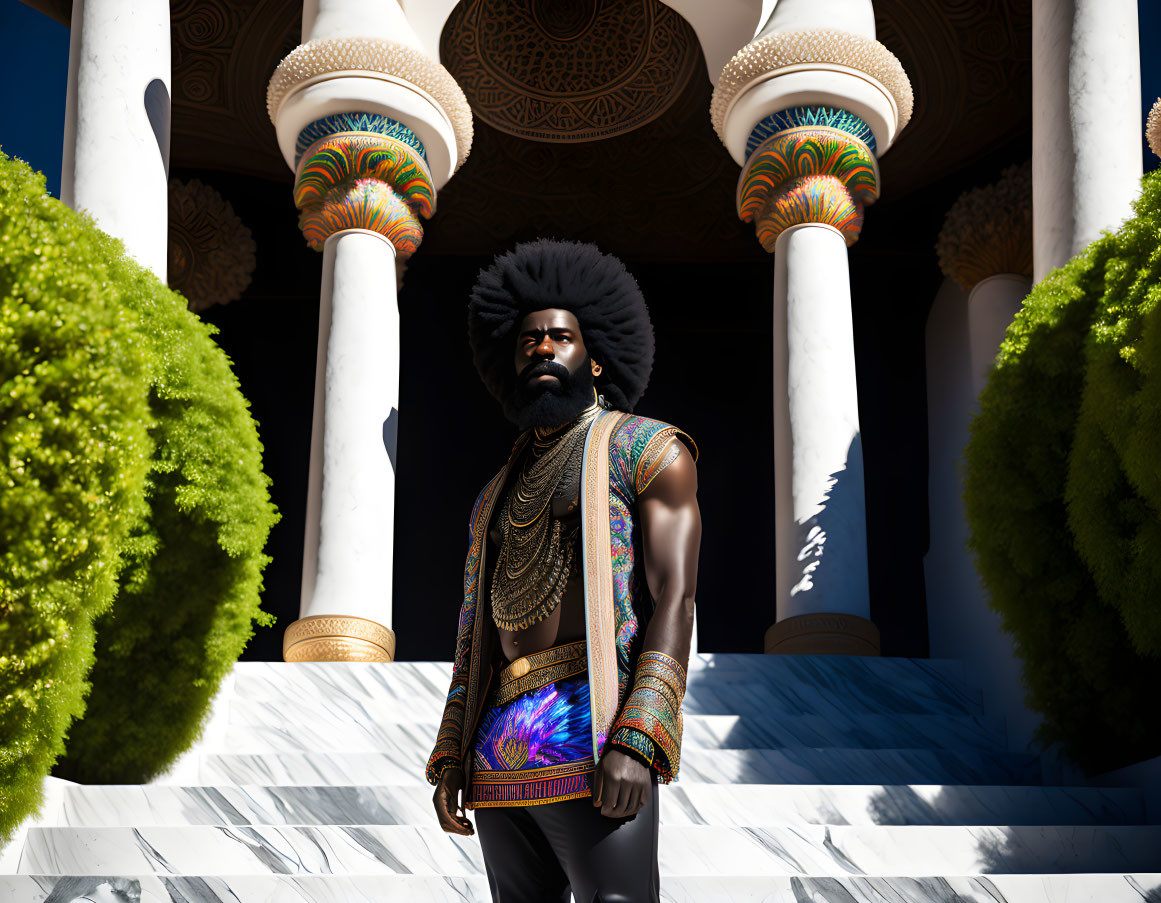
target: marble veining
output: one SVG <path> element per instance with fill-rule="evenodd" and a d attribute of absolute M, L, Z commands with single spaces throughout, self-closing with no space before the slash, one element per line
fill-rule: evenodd
<path fill-rule="evenodd" d="M 1161 874 L 1041 876 L 1003 875 L 984 877 L 700 877 L 668 878 L 661 883 L 662 903 L 772 903 L 785 900 L 806 903 L 1050 903 L 1152 903 L 1161 898 Z M 142 875 L 132 877 L 140 885 L 140 903 L 415 903 L 491 903 L 485 878 L 398 876 L 385 881 L 382 876 L 287 876 L 171 877 Z M 0 900 L 16 903 L 42 903 L 61 878 L 55 876 L 0 876 Z"/>
<path fill-rule="evenodd" d="M 693 749 L 683 751 L 679 784 L 695 783 L 890 784 L 1039 784 L 1039 767 L 1035 756 L 986 750 L 874 749 L 823 748 L 715 750 Z M 423 770 L 416 759 L 398 760 L 381 753 L 291 752 L 263 754 L 210 754 L 202 759 L 200 780 L 209 784 L 222 783 L 277 785 L 298 784 L 424 784 Z"/>
<path fill-rule="evenodd" d="M 884 748 L 996 748 L 1005 746 L 1004 729 L 996 722 L 981 716 L 909 714 L 862 715 L 776 715 L 765 712 L 748 716 L 736 714 L 685 714 L 682 749 L 825 747 Z M 381 752 L 402 756 L 421 755 L 425 761 L 438 731 L 438 723 L 362 719 L 337 707 L 314 706 L 308 711 L 246 701 L 232 703 L 225 747 L 236 752 L 318 750 Z"/>
<path fill-rule="evenodd" d="M 1161 903 L 1161 826 L 1148 826 L 1141 792 L 1121 788 L 1045 787 L 1038 757 L 1006 751 L 1003 726 L 981 713 L 980 698 L 955 662 L 873 658 L 702 654 L 691 660 L 681 780 L 660 790 L 662 899 L 670 903 L 790 900 L 813 903 Z M 435 824 L 423 771 L 451 671 L 446 661 L 366 665 L 346 663 L 241 663 L 235 668 L 225 733 L 199 749 L 201 787 L 158 783 L 136 787 L 68 787 L 57 825 L 30 829 L 16 875 L 0 875 L 0 902 L 42 903 L 63 875 L 124 875 L 139 883 L 142 903 L 369 903 L 422 900 L 488 901 L 478 839 L 443 834 Z"/>
<path fill-rule="evenodd" d="M 1119 788 L 926 785 L 806 785 L 700 784 L 680 782 L 660 788 L 660 817 L 663 824 L 753 826 L 816 824 L 842 825 L 1091 824 L 1141 824 L 1146 819 L 1141 791 Z M 62 825 L 118 827 L 177 825 L 429 825 L 432 818 L 430 787 L 418 784 L 410 786 L 229 786 L 183 787 L 171 785 L 73 786 L 65 792 Z"/>
<path fill-rule="evenodd" d="M 444 833 L 439 827 L 337 825 L 302 827 L 201 826 L 132 828 L 35 828 L 29 832 L 18 871 L 33 874 L 153 874 L 198 875 L 211 863 L 218 874 L 406 874 L 467 877 L 484 874 L 477 840 Z"/>
<path fill-rule="evenodd" d="M 885 875 L 905 876 L 1040 873 L 1161 872 L 1161 826 L 818 826 L 744 828 L 740 827 L 662 825 L 659 843 L 659 866 L 663 876 L 793 875 L 806 876 Z M 210 862 L 220 874 L 357 874 L 470 876 L 484 874 L 478 839 L 446 834 L 436 827 L 382 826 L 244 827 L 190 826 L 138 828 L 37 828 L 30 832 L 18 871 L 33 874 L 152 874 L 197 875 Z"/>
<path fill-rule="evenodd" d="M 661 789 L 661 820 L 668 824 L 708 824 L 746 826 L 801 825 L 933 825 L 1142 824 L 1146 819 L 1141 791 L 1118 789 L 1115 795 L 1104 796 L 1099 788 L 1070 788 L 1014 786 L 904 785 L 803 785 L 701 784 L 680 782 Z"/>
<path fill-rule="evenodd" d="M 966 688 L 959 663 L 942 661 L 859 657 L 773 656 L 707 653 L 695 655 L 690 664 L 686 704 L 691 714 L 722 714 L 758 712 L 831 716 L 847 713 L 980 714 L 979 692 Z M 249 663 L 237 672 L 237 699 L 270 703 L 289 699 L 291 705 L 309 705 L 316 701 L 341 706 L 355 719 L 382 719 L 389 714 L 395 721 L 422 715 L 430 720 L 433 703 L 440 712 L 450 678 L 451 664 L 444 662 L 404 662 L 380 664 L 354 663 Z"/>

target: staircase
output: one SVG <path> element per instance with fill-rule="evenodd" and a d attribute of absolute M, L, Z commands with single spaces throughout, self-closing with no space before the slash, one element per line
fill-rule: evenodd
<path fill-rule="evenodd" d="M 791 901 L 807 903 L 1161 903 L 1161 825 L 1149 824 L 1139 790 L 1044 786 L 1037 756 L 1007 751 L 1003 726 L 987 717 L 956 662 L 877 658 L 701 654 L 690 663 L 680 782 L 661 788 L 660 871 L 666 901 Z M 28 831 L 10 874 L 0 874 L 0 901 L 42 903 L 64 876 L 120 876 L 140 885 L 140 903 L 358 903 L 490 900 L 477 839 L 444 834 L 436 824 L 423 768 L 435 736 L 450 674 L 449 663 L 399 663 L 386 665 L 243 663 L 235 668 L 224 730 L 197 749 L 197 778 L 188 785 L 66 786 L 60 808 Z"/>

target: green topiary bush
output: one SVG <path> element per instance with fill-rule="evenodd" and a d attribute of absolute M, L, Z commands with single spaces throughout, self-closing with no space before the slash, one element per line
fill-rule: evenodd
<path fill-rule="evenodd" d="M 266 538 L 278 517 L 269 497 L 257 429 L 225 354 L 211 338 L 218 330 L 187 311 L 185 300 L 143 271 L 121 301 L 142 323 L 142 338 L 155 367 L 150 403 L 155 447 L 147 482 L 149 517 L 133 531 L 125 550 L 126 563 L 114 609 L 97 623 L 96 660 L 86 715 L 71 731 L 66 756 L 54 773 L 86 782 L 123 783 L 144 781 L 163 770 L 198 737 L 213 694 L 253 634 L 253 624 L 273 625 L 275 619 L 259 609 Z"/>
<path fill-rule="evenodd" d="M 1030 705 L 1044 714 L 1039 736 L 1046 743 L 1058 742 L 1079 765 L 1097 771 L 1161 753 L 1161 724 L 1146 716 L 1161 678 L 1158 611 L 1161 509 L 1155 451 L 1161 396 L 1155 373 L 1159 340 L 1156 305 L 1161 239 L 1161 174 L 1145 178 L 1135 217 L 1114 235 L 1107 235 L 1035 287 L 1007 333 L 981 402 L 966 452 L 965 501 L 977 566 L 992 602 L 1015 641 Z"/>
<path fill-rule="evenodd" d="M 44 182 L 23 164 L 0 156 L 0 632 L 0 841 L 38 804 L 41 781 L 60 753 L 68 729 L 67 756 L 58 763 L 58 775 L 85 780 L 138 782 L 162 770 L 196 738 L 217 685 L 252 635 L 254 623 L 273 623 L 258 607 L 266 538 L 277 516 L 269 497 L 257 432 L 226 356 L 211 338 L 215 330 L 187 311 L 185 301 L 124 254 L 122 245 L 44 193 Z M 86 674 L 92 687 L 85 709 Z"/>
<path fill-rule="evenodd" d="M 117 583 L 120 550 L 130 529 L 145 516 L 144 485 L 150 454 L 147 355 L 137 339 L 136 316 L 119 303 L 118 288 L 130 274 L 120 260 L 120 246 L 83 217 L 45 195 L 44 177 L 0 153 L 0 847 L 40 802 L 42 779 L 60 753 L 70 722 L 84 711 L 85 679 L 93 662 L 93 618 L 109 608 Z"/>
<path fill-rule="evenodd" d="M 1161 373 L 1161 309 L 1161 189 L 1148 182 L 1145 202 L 1155 204 L 1151 215 L 1144 209 L 1117 234 L 1117 253 L 1106 268 L 1103 303 L 1099 306 L 1086 348 L 1086 378 L 1070 460 L 1066 495 L 1070 526 L 1080 555 L 1091 572 L 1100 597 L 1118 610 L 1136 652 L 1146 656 L 1161 656 Z"/>

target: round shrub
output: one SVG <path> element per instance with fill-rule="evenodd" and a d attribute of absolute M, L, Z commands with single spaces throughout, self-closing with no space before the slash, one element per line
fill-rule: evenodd
<path fill-rule="evenodd" d="M 1161 176 L 1146 177 L 1136 217 L 1114 235 L 1107 235 L 1036 286 L 1008 330 L 981 401 L 966 453 L 965 502 L 977 567 L 992 601 L 1024 662 L 1023 675 L 1030 705 L 1045 715 L 1038 734 L 1045 743 L 1058 743 L 1083 768 L 1101 770 L 1161 753 L 1161 725 L 1141 714 L 1150 710 L 1161 673 L 1161 659 L 1150 652 L 1157 634 L 1140 612 L 1161 595 L 1161 582 L 1148 574 L 1161 549 L 1155 542 L 1159 510 L 1142 493 L 1141 470 L 1149 470 L 1147 430 L 1155 430 L 1161 406 L 1144 403 L 1152 384 L 1141 361 L 1157 273 L 1157 249 L 1161 241 Z M 1130 586 L 1146 592 L 1140 601 L 1125 593 Z"/>
<path fill-rule="evenodd" d="M 135 276 L 122 260 L 120 246 L 92 223 L 46 195 L 43 176 L 0 153 L 0 846 L 40 803 L 42 780 L 60 753 L 70 722 L 84 711 L 85 680 L 93 661 L 93 618 L 110 607 L 117 584 L 120 550 L 130 529 L 144 517 L 144 483 L 150 454 L 147 357 L 137 338 L 134 314 L 119 303 L 119 287 Z"/>
<path fill-rule="evenodd" d="M 273 617 L 259 609 L 267 537 L 278 516 L 270 500 L 257 428 L 225 354 L 211 337 L 218 331 L 187 310 L 186 300 L 140 269 L 137 282 L 121 301 L 141 322 L 141 339 L 154 366 L 150 403 L 155 447 L 147 480 L 148 516 L 129 536 L 116 604 L 97 624 L 96 660 L 86 715 L 71 731 L 66 756 L 54 773 L 75 780 L 105 783 L 145 782 L 171 764 L 199 735 L 213 695 L 253 634 L 253 624 L 273 625 Z"/>
<path fill-rule="evenodd" d="M 1135 651 L 1144 656 L 1161 656 L 1161 409 L 1161 258 L 1161 185 L 1150 180 L 1140 214 L 1117 233 L 1117 252 L 1106 267 L 1104 293 L 1086 347 L 1085 382 L 1070 460 L 1066 496 L 1070 525 L 1077 549 L 1093 577 L 1101 598 L 1118 610 Z"/>

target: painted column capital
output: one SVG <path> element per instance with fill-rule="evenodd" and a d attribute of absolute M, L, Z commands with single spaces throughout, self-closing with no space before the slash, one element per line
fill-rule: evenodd
<path fill-rule="evenodd" d="M 379 37 L 339 36 L 306 41 L 281 60 L 268 86 L 267 105 L 284 158 L 295 171 L 294 196 L 305 238 L 312 248 L 320 251 L 329 236 L 352 228 L 376 231 L 392 243 L 401 262 L 415 252 L 422 238 L 422 221 L 434 213 L 437 189 L 447 182 L 469 154 L 472 140 L 472 114 L 461 89 L 447 70 L 411 44 Z"/>
<path fill-rule="evenodd" d="M 336 114 L 364 113 L 381 116 L 405 124 L 424 145 L 435 188 L 441 188 L 468 157 L 473 135 L 471 109 L 461 89 L 446 69 L 420 51 L 405 44 L 381 38 L 327 38 L 303 43 L 284 58 L 273 74 L 267 90 L 267 109 L 277 132 L 279 146 L 289 166 L 294 167 L 300 134 L 312 123 Z"/>
<path fill-rule="evenodd" d="M 796 31 L 777 31 L 754 40 L 738 51 L 722 69 L 710 103 L 711 120 L 717 134 L 738 164 L 745 164 L 748 139 L 756 125 L 771 114 L 797 107 L 827 107 L 846 111 L 864 121 L 874 135 L 879 154 L 885 153 L 912 116 L 914 101 L 911 84 L 898 59 L 887 48 L 871 37 L 833 29 L 816 28 Z"/>
<path fill-rule="evenodd" d="M 897 58 L 872 36 L 824 28 L 770 30 L 740 49 L 723 69 L 711 100 L 711 121 L 731 156 L 743 167 L 737 190 L 737 209 L 741 220 L 754 223 L 758 239 L 767 251 L 773 252 L 779 235 L 790 226 L 811 223 L 830 225 L 841 233 L 848 247 L 857 240 L 862 226 L 864 206 L 874 202 L 880 193 L 877 157 L 888 149 L 912 115 L 914 101 L 910 82 Z M 768 29 L 780 27 L 776 10 Z"/>
<path fill-rule="evenodd" d="M 407 127 L 385 117 L 368 114 L 334 115 L 310 124 L 300 135 L 299 144 L 309 141 L 315 133 L 322 136 L 308 143 L 297 160 L 294 193 L 295 206 L 300 209 L 300 226 L 311 249 L 321 251 L 328 237 L 348 229 L 363 229 L 381 234 L 393 244 L 398 259 L 406 259 L 418 249 L 423 233 L 420 218 L 427 219 L 434 213 L 435 192 L 425 159 L 423 145 Z"/>
<path fill-rule="evenodd" d="M 875 138 L 866 122 L 844 110 L 806 106 L 782 110 L 763 119 L 754 128 L 746 143 L 746 161 L 737 188 L 737 210 L 741 220 L 754 223 L 758 239 L 767 251 L 773 252 L 779 235 L 790 226 L 811 223 L 829 225 L 840 231 L 848 247 L 857 240 L 863 219 L 863 207 L 879 197 L 879 171 L 874 151 Z"/>
<path fill-rule="evenodd" d="M 960 195 L 946 215 L 936 246 L 941 271 L 969 292 L 984 279 L 1003 273 L 1031 277 L 1033 264 L 1032 203 L 1032 174 L 1030 162 L 1006 168 L 999 180 L 988 186 L 967 191 Z"/>
<path fill-rule="evenodd" d="M 1146 138 L 1149 146 L 1153 153 L 1161 158 L 1161 98 L 1159 98 L 1152 107 L 1146 121 Z"/>

